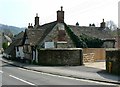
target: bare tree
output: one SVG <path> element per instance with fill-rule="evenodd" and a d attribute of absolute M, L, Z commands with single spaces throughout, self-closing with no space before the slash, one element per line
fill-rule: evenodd
<path fill-rule="evenodd" d="M 112 30 L 117 30 L 117 25 L 111 20 L 106 22 L 106 28 L 107 26 L 110 30 L 114 31 Z"/>

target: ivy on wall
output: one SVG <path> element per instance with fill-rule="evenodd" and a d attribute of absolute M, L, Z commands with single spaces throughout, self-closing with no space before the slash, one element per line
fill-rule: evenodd
<path fill-rule="evenodd" d="M 104 42 L 104 41 L 98 38 L 87 36 L 89 35 L 82 34 L 79 36 L 75 35 L 73 31 L 65 24 L 65 28 L 67 32 L 74 44 L 77 48 L 101 48 Z"/>
<path fill-rule="evenodd" d="M 104 42 L 104 41 L 98 38 L 88 36 L 88 35 L 83 34 L 79 36 L 81 37 L 79 38 L 81 38 L 83 42 L 85 42 L 88 48 L 101 48 Z"/>
<path fill-rule="evenodd" d="M 67 32 L 74 44 L 77 48 L 86 48 L 87 47 L 86 43 L 81 40 L 77 35 L 75 35 L 73 31 L 65 24 L 65 28 Z"/>

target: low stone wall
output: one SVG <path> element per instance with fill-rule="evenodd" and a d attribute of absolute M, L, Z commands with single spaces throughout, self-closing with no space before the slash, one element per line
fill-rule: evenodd
<path fill-rule="evenodd" d="M 106 70 L 110 73 L 111 73 L 115 74 L 120 75 L 120 49 L 118 50 L 106 50 Z"/>
<path fill-rule="evenodd" d="M 84 63 L 89 62 L 93 62 L 98 61 L 105 60 L 105 54 L 106 56 L 105 49 L 103 48 L 84 48 L 83 51 L 83 61 Z"/>
<path fill-rule="evenodd" d="M 84 53 L 83 56 L 83 61 L 84 63 L 89 62 L 94 62 L 95 60 L 94 55 L 96 54 L 92 53 Z"/>
<path fill-rule="evenodd" d="M 38 61 L 40 65 L 52 65 L 56 66 L 63 65 L 70 65 L 68 66 L 77 65 L 82 65 L 83 64 L 82 61 L 83 63 L 83 58 L 82 49 L 76 48 L 56 48 L 52 49 L 42 49 L 38 50 L 39 54 L 38 52 Z"/>

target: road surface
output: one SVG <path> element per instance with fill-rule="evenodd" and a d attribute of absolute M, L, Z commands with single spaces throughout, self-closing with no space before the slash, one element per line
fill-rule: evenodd
<path fill-rule="evenodd" d="M 33 86 L 46 85 L 79 85 L 79 87 L 83 87 L 81 86 L 86 85 L 85 87 L 88 87 L 86 86 L 90 87 L 91 84 L 91 87 L 94 85 L 113 85 L 113 84 L 98 82 L 88 80 L 80 79 L 73 78 L 61 76 L 51 74 L 39 72 L 34 71 L 30 70 L 28 70 L 18 67 L 13 66 L 6 63 L 3 63 L 3 61 L 0 67 L 2 67 L 2 69 L 0 71 L 0 75 L 2 78 L 2 82 L 1 80 L 2 85 L 29 85 Z"/>

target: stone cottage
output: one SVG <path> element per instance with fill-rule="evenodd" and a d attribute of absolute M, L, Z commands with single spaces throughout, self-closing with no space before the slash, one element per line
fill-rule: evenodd
<path fill-rule="evenodd" d="M 25 32 L 21 34 L 20 34 L 16 36 L 21 38 L 16 38 L 13 42 L 8 48 L 10 50 L 6 50 L 6 53 L 11 54 L 11 48 L 13 49 L 15 54 L 14 55 L 15 57 L 31 61 L 35 61 L 38 62 L 38 49 L 45 48 L 47 49 L 52 48 L 76 48 L 76 47 L 73 43 L 73 42 L 68 34 L 66 26 L 70 28 L 74 33 L 75 35 L 80 36 L 81 34 L 85 34 L 90 36 L 99 38 L 105 40 L 103 47 L 108 47 L 113 48 L 114 46 L 115 41 L 107 30 L 109 29 L 105 27 L 105 23 L 103 19 L 103 22 L 102 22 L 100 27 L 95 27 L 95 25 L 85 26 L 79 26 L 78 22 L 77 25 L 67 25 L 64 20 L 64 14 L 63 7 L 61 7 L 61 9 L 57 11 L 57 17 L 56 21 L 51 22 L 43 25 L 39 25 L 39 19 L 38 14 L 36 14 L 34 27 L 33 25 L 29 23 L 28 27 L 25 31 Z"/>
<path fill-rule="evenodd" d="M 29 23 L 28 29 L 25 30 L 24 41 L 24 50 L 25 58 L 29 60 L 37 61 L 37 54 L 38 56 L 37 48 L 72 48 L 76 47 L 74 46 L 72 41 L 68 35 L 65 28 L 64 21 L 64 12 L 62 6 L 60 11 L 57 11 L 57 21 L 52 21 L 54 22 L 47 23 L 43 25 L 39 25 L 39 18 L 37 13 L 35 19 L 35 24 L 33 27 L 32 24 Z"/>
<path fill-rule="evenodd" d="M 37 61 L 38 55 L 37 49 L 40 48 L 75 48 L 74 44 L 73 43 L 66 30 L 64 18 L 64 13 L 63 8 L 62 6 L 60 11 L 59 9 L 57 12 L 57 20 L 49 23 L 47 23 L 43 25 L 39 25 L 39 19 L 38 14 L 36 14 L 34 27 L 33 25 L 29 23 L 28 29 L 25 30 L 25 32 L 23 42 L 24 43 L 23 47 L 24 57 L 29 60 Z M 105 23 L 103 18 L 103 22 L 100 25 L 100 27 L 95 27 L 95 25 L 87 26 L 71 25 L 66 25 L 78 36 L 82 35 L 80 34 L 85 34 L 90 36 L 99 38 L 105 40 L 104 47 L 108 47 L 113 48 L 115 43 L 115 41 L 107 30 L 109 29 L 105 27 Z"/>

